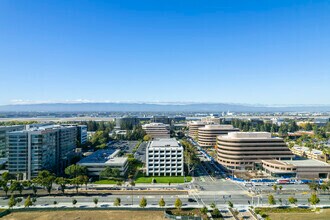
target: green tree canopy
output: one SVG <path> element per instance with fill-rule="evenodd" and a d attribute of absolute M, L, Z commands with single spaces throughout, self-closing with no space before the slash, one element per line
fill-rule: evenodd
<path fill-rule="evenodd" d="M 320 200 L 317 195 L 316 193 L 312 193 L 309 199 L 308 198 L 308 202 L 312 205 L 315 205 L 319 203 L 320 201 Z"/>
<path fill-rule="evenodd" d="M 276 203 L 276 201 L 273 195 L 269 195 L 268 198 L 268 203 L 271 205 L 275 205 Z"/>
<path fill-rule="evenodd" d="M 159 202 L 159 206 L 162 207 L 164 207 L 166 204 L 164 199 L 162 197 Z"/>
<path fill-rule="evenodd" d="M 120 198 L 116 198 L 114 201 L 114 206 L 120 206 L 121 204 L 121 199 Z"/>
<path fill-rule="evenodd" d="M 84 166 L 77 165 L 73 164 L 74 165 L 71 165 L 66 168 L 65 169 L 65 174 L 69 176 L 70 178 L 74 178 L 81 175 L 86 175 L 87 173 L 87 168 Z"/>
<path fill-rule="evenodd" d="M 174 205 L 177 209 L 181 209 L 182 205 L 182 202 L 178 197 L 175 201 Z"/>
<path fill-rule="evenodd" d="M 30 196 L 30 194 L 25 201 L 24 204 L 25 207 L 29 207 L 32 206 L 32 202 Z"/>
<path fill-rule="evenodd" d="M 138 205 L 142 208 L 145 208 L 147 205 L 147 199 L 144 197 L 142 197 L 141 201 L 140 199 L 140 204 Z"/>

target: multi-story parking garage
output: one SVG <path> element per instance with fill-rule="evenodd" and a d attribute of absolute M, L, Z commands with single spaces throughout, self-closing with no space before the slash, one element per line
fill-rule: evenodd
<path fill-rule="evenodd" d="M 231 125 L 219 125 L 213 124 L 215 125 L 206 125 L 203 127 L 198 128 L 198 144 L 202 147 L 214 147 L 216 144 L 216 139 L 218 135 L 225 135 L 231 132 L 239 131 L 239 129 L 235 128 Z"/>
<path fill-rule="evenodd" d="M 282 138 L 272 137 L 270 133 L 266 132 L 232 132 L 227 135 L 217 137 L 217 159 L 219 163 L 226 167 L 230 169 L 243 170 L 247 170 L 262 169 L 262 160 L 266 160 L 275 159 L 279 160 L 286 159 L 286 160 L 294 158 L 294 156 L 284 142 Z"/>

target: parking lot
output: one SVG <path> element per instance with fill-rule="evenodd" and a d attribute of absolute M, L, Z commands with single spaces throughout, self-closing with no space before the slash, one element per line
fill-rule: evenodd
<path fill-rule="evenodd" d="M 134 148 L 138 142 L 139 141 L 110 141 L 108 145 L 110 148 L 119 149 L 123 151 L 123 153 L 132 153 L 132 152 Z"/>

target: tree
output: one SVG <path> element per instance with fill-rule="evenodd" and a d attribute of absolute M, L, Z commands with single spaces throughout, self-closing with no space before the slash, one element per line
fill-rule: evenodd
<path fill-rule="evenodd" d="M 216 205 L 213 201 L 210 206 L 213 210 L 214 209 L 216 208 Z"/>
<path fill-rule="evenodd" d="M 182 202 L 178 197 L 175 201 L 174 205 L 177 209 L 181 209 L 182 205 Z"/>
<path fill-rule="evenodd" d="M 35 204 L 37 200 L 36 197 L 33 197 L 32 199 L 32 203 Z"/>
<path fill-rule="evenodd" d="M 65 169 L 65 174 L 69 176 L 70 178 L 74 178 L 79 176 L 82 175 L 86 175 L 87 173 L 87 168 L 83 166 L 72 164 L 74 165 L 71 165 L 66 168 Z"/>
<path fill-rule="evenodd" d="M 17 186 L 17 188 L 16 188 L 20 195 L 21 195 L 24 188 L 22 184 L 20 182 Z"/>
<path fill-rule="evenodd" d="M 231 208 L 235 207 L 234 206 L 234 204 L 230 201 L 228 201 L 228 206 Z"/>
<path fill-rule="evenodd" d="M 320 200 L 317 195 L 316 193 L 312 193 L 309 199 L 308 200 L 309 203 L 314 206 L 320 202 Z"/>
<path fill-rule="evenodd" d="M 325 183 L 323 183 L 318 187 L 324 192 L 326 191 L 330 189 L 329 188 L 328 184 L 324 182 Z"/>
<path fill-rule="evenodd" d="M 291 197 L 288 198 L 288 202 L 291 204 L 296 204 L 298 200 L 297 199 L 297 198 L 291 196 Z"/>
<path fill-rule="evenodd" d="M 19 186 L 17 186 L 21 184 L 17 181 L 12 181 L 12 182 L 9 189 L 10 189 L 11 193 L 14 193 L 17 189 L 18 191 Z"/>
<path fill-rule="evenodd" d="M 279 190 L 282 190 L 283 188 L 283 186 L 281 184 L 279 187 Z"/>
<path fill-rule="evenodd" d="M 61 189 L 62 194 L 64 194 L 67 183 L 68 185 L 68 181 L 67 179 L 62 177 L 59 177 L 55 179 L 55 183 L 59 185 L 60 187 L 60 191 Z"/>
<path fill-rule="evenodd" d="M 115 168 L 106 167 L 105 169 L 100 172 L 100 179 L 103 179 L 116 178 L 120 177 L 120 170 Z"/>
<path fill-rule="evenodd" d="M 6 182 L 7 182 L 11 179 L 13 179 L 13 176 L 8 172 L 4 172 L 1 176 L 3 181 Z"/>
<path fill-rule="evenodd" d="M 143 138 L 144 141 L 149 141 L 153 138 L 149 135 L 145 135 Z"/>
<path fill-rule="evenodd" d="M 212 212 L 212 217 L 219 218 L 217 217 L 221 217 L 221 213 L 218 208 L 214 208 L 214 210 Z"/>
<path fill-rule="evenodd" d="M 54 174 L 53 174 L 46 170 L 44 170 L 39 172 L 37 177 L 34 180 L 36 183 L 44 187 L 47 191 L 49 195 L 50 195 L 53 183 L 54 182 L 56 178 L 55 178 Z"/>
<path fill-rule="evenodd" d="M 30 195 L 29 195 L 25 201 L 24 204 L 25 207 L 29 207 L 33 205 L 31 204 L 33 204 L 31 200 Z"/>
<path fill-rule="evenodd" d="M 122 185 L 122 181 L 118 181 L 117 180 L 116 185 L 121 186 Z"/>
<path fill-rule="evenodd" d="M 96 207 L 98 203 L 98 198 L 94 198 L 93 201 L 95 205 Z"/>
<path fill-rule="evenodd" d="M 279 197 L 278 201 L 282 206 L 282 199 L 280 198 Z"/>
<path fill-rule="evenodd" d="M 166 204 L 164 199 L 162 197 L 159 202 L 159 206 L 161 207 L 165 207 Z"/>
<path fill-rule="evenodd" d="M 22 198 L 16 198 L 16 203 L 18 204 L 22 202 Z"/>
<path fill-rule="evenodd" d="M 77 204 L 77 200 L 75 199 L 74 200 L 73 198 L 72 203 L 74 206 Z"/>
<path fill-rule="evenodd" d="M 12 194 L 8 202 L 9 209 L 10 208 L 11 208 L 15 206 L 16 205 L 16 201 L 13 195 Z"/>
<path fill-rule="evenodd" d="M 314 192 L 318 192 L 317 191 L 319 187 L 319 185 L 315 182 L 310 182 L 312 183 L 308 183 L 309 189 Z"/>
<path fill-rule="evenodd" d="M 6 198 L 9 190 L 9 186 L 8 188 L 7 184 L 3 185 L 2 187 L 5 193 L 6 196 Z"/>
<path fill-rule="evenodd" d="M 206 213 L 207 215 L 208 210 L 206 206 L 203 206 L 200 210 L 201 213 L 205 215 Z"/>
<path fill-rule="evenodd" d="M 274 191 L 278 190 L 277 189 L 277 185 L 275 184 L 272 186 Z"/>
<path fill-rule="evenodd" d="M 268 197 L 268 203 L 271 205 L 275 205 L 276 203 L 276 201 L 273 195 L 271 193 Z"/>
<path fill-rule="evenodd" d="M 120 206 L 121 204 L 121 199 L 120 198 L 116 198 L 114 201 L 113 205 L 116 206 Z"/>
<path fill-rule="evenodd" d="M 33 183 L 31 187 L 32 187 L 32 190 L 35 197 L 37 193 L 37 188 Z"/>
<path fill-rule="evenodd" d="M 142 197 L 141 201 L 140 199 L 140 204 L 138 205 L 142 208 L 145 208 L 147 205 L 147 199 L 146 201 L 145 197 Z"/>
<path fill-rule="evenodd" d="M 55 201 L 52 203 L 56 206 L 58 203 L 59 202 Z"/>

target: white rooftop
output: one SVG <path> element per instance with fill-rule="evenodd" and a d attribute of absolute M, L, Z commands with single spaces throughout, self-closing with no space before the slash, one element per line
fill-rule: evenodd
<path fill-rule="evenodd" d="M 293 148 L 297 150 L 303 151 L 306 152 L 311 150 L 307 147 L 301 146 L 294 146 Z M 312 149 L 311 153 L 316 155 L 317 154 L 322 154 L 324 153 L 320 150 L 314 149 Z"/>
<path fill-rule="evenodd" d="M 205 127 L 203 128 L 199 128 L 202 129 L 209 129 L 220 130 L 233 129 L 235 128 L 231 125 L 223 125 L 215 124 L 211 124 L 209 125 L 205 125 Z"/>
<path fill-rule="evenodd" d="M 323 166 L 330 167 L 330 164 L 328 164 L 324 162 L 318 160 L 308 159 L 299 159 L 295 160 L 282 160 L 280 161 L 287 164 L 291 164 L 298 167 L 311 166 L 320 167 L 318 166 Z"/>
<path fill-rule="evenodd" d="M 257 138 L 264 139 L 268 139 L 272 138 L 271 135 L 271 133 L 267 132 L 232 132 L 228 133 L 228 138 L 239 139 L 259 139 Z"/>
<path fill-rule="evenodd" d="M 179 144 L 175 138 L 163 138 L 161 139 L 156 139 L 150 142 L 149 147 L 179 147 Z"/>

